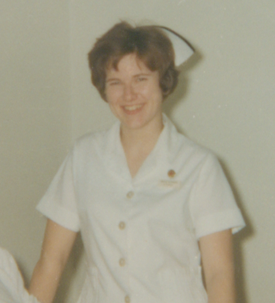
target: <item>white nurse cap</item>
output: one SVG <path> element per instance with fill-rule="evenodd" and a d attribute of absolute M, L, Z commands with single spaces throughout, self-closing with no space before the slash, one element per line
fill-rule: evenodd
<path fill-rule="evenodd" d="M 164 31 L 172 43 L 174 49 L 175 55 L 175 64 L 177 67 L 184 63 L 186 61 L 194 54 L 194 50 L 185 39 L 175 32 L 167 27 L 157 26 L 159 28 Z"/>

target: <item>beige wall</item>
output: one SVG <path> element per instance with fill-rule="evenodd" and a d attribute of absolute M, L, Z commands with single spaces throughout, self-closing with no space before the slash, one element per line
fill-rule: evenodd
<path fill-rule="evenodd" d="M 187 71 L 182 76 L 178 88 L 165 105 L 165 110 L 181 131 L 194 140 L 211 149 L 218 155 L 226 171 L 249 226 L 236 237 L 237 276 L 239 297 L 238 303 L 273 303 L 275 295 L 273 282 L 275 263 L 274 256 L 275 240 L 272 234 L 275 229 L 274 217 L 275 141 L 274 97 L 275 61 L 274 18 L 275 4 L 273 0 L 256 1 L 212 0 L 205 1 L 169 0 L 118 0 L 111 4 L 108 0 L 94 1 L 85 0 L 71 1 L 28 1 L 1 2 L 0 21 L 5 29 L 0 38 L 1 52 L 0 149 L 1 156 L 0 193 L 1 208 L 0 217 L 0 245 L 9 248 L 15 255 L 28 279 L 39 253 L 44 224 L 44 220 L 33 208 L 47 187 L 73 139 L 88 131 L 106 127 L 114 121 L 106 104 L 100 100 L 97 92 L 90 84 L 86 56 L 96 37 L 120 19 L 153 22 L 173 28 L 187 38 L 197 50 L 197 54 L 186 66 Z M 81 270 L 75 270 L 80 254 L 76 249 L 66 273 L 65 284 L 69 282 L 72 272 L 77 272 L 69 290 L 62 289 L 58 302 L 74 303 L 80 283 Z"/>
<path fill-rule="evenodd" d="M 29 281 L 33 267 L 39 255 L 44 228 L 44 219 L 33 209 L 43 194 L 57 168 L 64 157 L 71 142 L 71 124 L 69 58 L 69 3 L 65 1 L 39 1 L 35 0 L 21 1 L 9 0 L 11 1 L 1 1 L 0 18 L 1 29 L 0 42 L 1 53 L 0 58 L 0 139 L 0 245 L 9 249 L 17 259 L 27 281 Z"/>

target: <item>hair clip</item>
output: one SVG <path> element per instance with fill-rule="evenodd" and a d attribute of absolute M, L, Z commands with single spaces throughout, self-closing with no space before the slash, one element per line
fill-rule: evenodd
<path fill-rule="evenodd" d="M 166 27 L 160 26 L 156 26 L 159 28 L 164 31 L 170 40 L 173 46 L 175 54 L 175 64 L 177 67 L 184 63 L 186 61 L 194 54 L 194 50 L 192 46 L 184 38 L 174 31 Z"/>

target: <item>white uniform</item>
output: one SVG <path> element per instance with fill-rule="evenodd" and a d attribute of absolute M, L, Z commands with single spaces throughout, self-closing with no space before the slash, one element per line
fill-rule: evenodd
<path fill-rule="evenodd" d="M 24 286 L 24 283 L 21 274 L 13 257 L 8 251 L 0 247 L 0 303 L 39 303 L 36 298 L 28 293 Z"/>
<path fill-rule="evenodd" d="M 119 123 L 115 124 L 110 130 L 91 134 L 79 139 L 58 172 L 46 194 L 37 207 L 44 215 L 61 225 L 73 231 L 81 231 L 87 257 L 88 267 L 87 278 L 78 302 L 85 303 L 202 303 L 207 303 L 207 296 L 202 283 L 200 265 L 200 255 L 197 240 L 204 235 L 231 228 L 235 232 L 244 226 L 244 222 L 223 172 L 216 158 L 207 150 L 197 145 L 177 132 L 172 123 L 164 116 L 164 128 L 155 147 L 143 164 L 135 177 L 131 177 L 119 136 Z"/>

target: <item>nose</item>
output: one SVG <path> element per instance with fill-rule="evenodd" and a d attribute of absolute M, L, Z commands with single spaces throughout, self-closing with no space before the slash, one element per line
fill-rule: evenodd
<path fill-rule="evenodd" d="M 135 100 L 136 96 L 136 93 L 134 88 L 132 84 L 133 83 L 127 83 L 129 84 L 125 84 L 124 89 L 124 97 L 125 101 L 130 102 L 134 100 Z"/>

